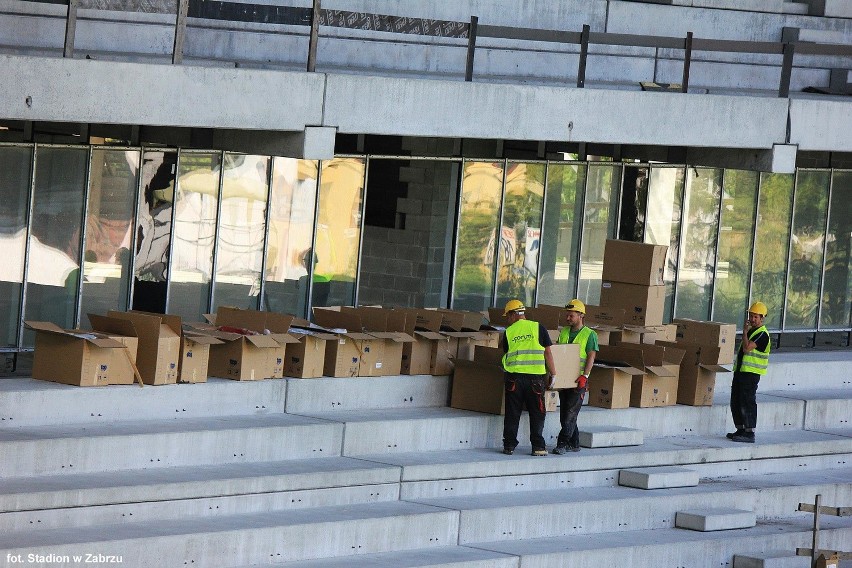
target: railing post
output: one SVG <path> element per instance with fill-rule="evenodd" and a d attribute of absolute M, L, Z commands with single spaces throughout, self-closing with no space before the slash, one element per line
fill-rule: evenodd
<path fill-rule="evenodd" d="M 586 24 L 582 27 L 581 38 L 581 46 L 577 79 L 577 88 L 584 88 L 585 80 L 586 65 L 587 61 L 590 26 Z"/>
<path fill-rule="evenodd" d="M 313 5 L 311 19 L 311 27 L 309 45 L 309 49 L 307 61 L 307 72 L 314 72 L 316 65 L 320 16 L 321 8 L 321 0 L 313 0 Z"/>
<path fill-rule="evenodd" d="M 478 16 L 471 16 L 469 27 L 469 32 L 465 77 L 465 81 L 469 82 L 472 81 L 475 52 L 475 46 L 477 37 L 478 21 Z"/>
<path fill-rule="evenodd" d="M 174 40 L 172 64 L 179 64 L 182 62 L 186 31 L 186 24 L 189 4 L 189 0 L 178 0 L 177 9 Z"/>
<path fill-rule="evenodd" d="M 63 57 L 68 58 L 72 58 L 74 49 L 76 28 L 76 23 L 79 0 L 68 0 L 68 6 L 66 22 L 65 40 L 64 44 Z"/>
<path fill-rule="evenodd" d="M 779 98 L 785 98 L 789 96 L 789 92 L 795 49 L 795 43 L 789 42 L 784 44 L 783 51 L 783 59 L 779 89 Z"/>
<path fill-rule="evenodd" d="M 691 60 L 691 56 L 693 36 L 693 32 L 687 32 L 685 43 L 684 63 L 681 91 L 683 93 L 688 93 L 689 75 Z"/>

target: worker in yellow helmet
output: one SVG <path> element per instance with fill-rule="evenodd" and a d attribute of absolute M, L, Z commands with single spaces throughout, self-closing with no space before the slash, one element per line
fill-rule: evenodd
<path fill-rule="evenodd" d="M 579 345 L 580 367 L 580 374 L 576 381 L 576 387 L 563 389 L 559 389 L 561 429 L 557 439 L 557 445 L 551 452 L 558 455 L 580 451 L 577 421 L 587 387 L 587 382 L 594 363 L 596 354 L 599 349 L 597 333 L 584 324 L 585 312 L 585 304 L 578 299 L 573 299 L 565 306 L 567 326 L 561 328 L 557 343 L 562 344 L 573 343 Z"/>
<path fill-rule="evenodd" d="M 503 454 L 511 455 L 519 443 L 517 436 L 522 409 L 525 403 L 529 415 L 532 456 L 547 456 L 543 432 L 546 413 L 544 401 L 544 392 L 555 374 L 555 365 L 550 349 L 552 342 L 544 326 L 539 323 L 525 319 L 525 304 L 514 298 L 505 305 L 504 314 L 509 323 L 501 339 L 501 346 L 504 353 L 502 361 L 505 373 L 505 406 L 503 440 Z"/>
<path fill-rule="evenodd" d="M 749 306 L 746 320 L 743 326 L 742 341 L 737 355 L 731 389 L 730 405 L 733 420 L 737 430 L 727 434 L 727 438 L 735 442 L 754 443 L 757 414 L 756 394 L 760 377 L 767 373 L 771 344 L 769 334 L 763 322 L 768 312 L 765 304 L 758 301 Z"/>

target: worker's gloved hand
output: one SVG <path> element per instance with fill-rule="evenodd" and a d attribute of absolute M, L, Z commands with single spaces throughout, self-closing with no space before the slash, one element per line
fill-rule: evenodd
<path fill-rule="evenodd" d="M 587 377 L 584 375 L 580 375 L 577 379 L 577 388 L 580 389 L 586 389 L 587 383 Z"/>
<path fill-rule="evenodd" d="M 549 375 L 547 383 L 547 388 L 550 389 L 555 383 L 556 379 L 556 375 Z"/>

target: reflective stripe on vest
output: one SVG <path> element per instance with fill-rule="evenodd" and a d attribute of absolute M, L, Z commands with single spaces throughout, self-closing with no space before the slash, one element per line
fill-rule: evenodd
<path fill-rule="evenodd" d="M 583 326 L 575 336 L 573 341 L 569 341 L 570 333 L 570 327 L 563 327 L 557 341 L 560 344 L 574 343 L 579 345 L 580 367 L 581 373 L 585 373 L 585 365 L 587 357 L 587 343 L 592 331 L 589 327 Z"/>
<path fill-rule="evenodd" d="M 539 342 L 539 323 L 523 319 L 517 321 L 506 329 L 506 335 L 508 347 L 508 351 L 503 357 L 503 366 L 506 371 L 510 372 L 532 374 L 546 374 L 544 349 Z"/>
<path fill-rule="evenodd" d="M 765 353 L 756 348 L 749 352 L 743 352 L 742 360 L 739 369 L 740 371 L 763 375 L 767 372 L 771 341 L 768 341 Z M 753 341 L 753 339 L 763 332 L 769 333 L 765 326 L 761 326 L 749 334 L 749 341 Z"/>

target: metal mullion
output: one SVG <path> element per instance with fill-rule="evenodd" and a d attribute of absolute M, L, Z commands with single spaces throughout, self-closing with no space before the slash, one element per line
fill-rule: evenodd
<path fill-rule="evenodd" d="M 183 152 L 182 148 L 178 148 L 174 169 L 172 206 L 170 219 L 168 257 L 168 261 L 166 271 L 166 286 L 165 305 L 164 312 L 168 313 L 170 309 L 170 305 L 172 270 L 174 259 L 176 214 L 179 185 L 179 173 Z"/>
<path fill-rule="evenodd" d="M 755 275 L 754 271 L 755 267 L 756 247 L 760 205 L 761 190 L 765 174 L 760 172 L 758 180 L 758 185 L 756 193 L 752 227 L 752 233 L 750 259 L 750 270 L 746 292 L 747 306 L 750 306 L 751 302 L 753 284 Z"/>
<path fill-rule="evenodd" d="M 711 293 L 709 307 L 709 320 L 713 321 L 715 309 L 715 298 L 716 284 L 718 276 L 718 270 L 719 260 L 718 256 L 721 236 L 722 219 L 725 188 L 726 169 L 722 167 L 720 187 L 720 194 L 718 204 L 717 227 L 716 240 L 714 250 L 714 256 L 713 277 L 710 289 Z"/>
<path fill-rule="evenodd" d="M 353 306 L 358 306 L 358 298 L 360 282 L 361 263 L 363 252 L 364 229 L 365 223 L 365 214 L 367 194 L 368 173 L 369 167 L 370 157 L 369 155 L 364 158 L 364 167 L 363 188 L 361 204 L 358 251 L 357 253 L 353 297 Z"/>
<path fill-rule="evenodd" d="M 75 304 L 75 310 L 73 320 L 73 327 L 78 328 L 80 324 L 80 314 L 82 307 L 82 300 L 83 284 L 85 273 L 85 252 L 87 232 L 87 220 L 89 208 L 89 200 L 91 189 L 91 177 L 93 153 L 93 148 L 90 144 L 88 148 L 88 156 L 86 172 L 86 183 L 84 189 L 82 215 L 80 235 L 79 241 L 80 245 L 78 256 L 79 267 L 76 299 Z"/>
<path fill-rule="evenodd" d="M 317 159 L 317 177 L 315 197 L 313 227 L 311 246 L 310 250 L 311 258 L 306 260 L 308 273 L 307 284 L 307 296 L 304 310 L 305 316 L 308 320 L 311 320 L 313 293 L 313 281 L 315 265 L 314 259 L 316 258 L 316 243 L 320 206 L 321 182 L 323 161 Z"/>
<path fill-rule="evenodd" d="M 495 254 L 493 264 L 494 274 L 492 280 L 491 301 L 491 305 L 497 306 L 497 295 L 499 283 L 499 268 L 502 233 L 502 225 L 504 218 L 506 190 L 506 182 L 508 166 L 508 158 L 503 158 L 503 165 L 501 193 L 501 197 L 498 217 L 497 232 L 495 242 Z"/>
<path fill-rule="evenodd" d="M 266 310 L 265 294 L 267 258 L 269 242 L 271 207 L 274 174 L 275 160 L 271 155 L 268 159 L 267 182 L 267 196 L 264 219 L 264 234 L 262 250 L 261 267 L 259 290 L 259 298 L 257 304 L 257 310 Z"/>
<path fill-rule="evenodd" d="M 451 254 L 452 264 L 449 273 L 448 299 L 447 304 L 450 309 L 454 308 L 455 277 L 458 266 L 458 241 L 460 234 L 461 210 L 464 184 L 466 159 L 462 157 L 456 194 L 456 198 L 455 215 L 453 227 L 454 235 Z"/>
<path fill-rule="evenodd" d="M 544 227 L 547 211 L 548 184 L 549 178 L 549 162 L 545 166 L 544 182 L 542 196 L 542 208 L 539 225 L 540 229 L 538 256 L 536 267 L 536 282 L 533 295 L 533 302 L 536 306 L 538 303 L 538 293 L 540 282 L 541 267 L 542 255 L 541 255 L 544 232 Z"/>
<path fill-rule="evenodd" d="M 815 326 L 818 331 L 821 327 L 821 319 L 825 281 L 826 261 L 828 245 L 828 235 L 831 210 L 834 176 L 832 170 L 829 170 L 829 183 L 827 205 L 825 217 L 825 222 L 823 234 L 823 245 L 822 266 L 820 275 L 819 292 L 817 303 L 817 317 Z"/>
<path fill-rule="evenodd" d="M 23 349 L 23 344 L 24 322 L 26 315 L 27 285 L 29 268 L 30 245 L 32 234 L 32 225 L 35 194 L 35 177 L 37 161 L 37 143 L 32 143 L 31 148 L 30 189 L 29 193 L 27 217 L 25 233 L 25 245 L 22 276 L 22 283 L 20 295 L 20 314 L 17 333 L 17 349 Z"/>
<path fill-rule="evenodd" d="M 211 264 L 211 274 L 208 292 L 208 313 L 213 311 L 215 299 L 215 289 L 217 268 L 219 239 L 219 234 L 221 226 L 221 213 L 223 197 L 223 187 L 225 163 L 225 151 L 220 151 L 220 170 L 217 197 L 217 203 L 216 218 L 214 226 L 213 245 Z"/>
<path fill-rule="evenodd" d="M 678 224 L 678 252 L 674 270 L 673 292 L 671 314 L 674 319 L 677 309 L 679 276 L 681 261 L 683 256 L 684 238 L 685 231 L 683 226 L 686 209 L 687 186 L 689 179 L 688 165 L 684 165 L 684 179 L 681 194 L 681 202 L 679 219 Z"/>
<path fill-rule="evenodd" d="M 788 235 L 788 251 L 787 260 L 785 268 L 784 285 L 784 292 L 782 302 L 781 316 L 779 326 L 781 332 L 786 332 L 786 313 L 787 299 L 789 291 L 789 275 L 792 253 L 792 244 L 795 219 L 795 211 L 799 172 L 797 167 L 794 177 L 794 184 L 792 190 L 792 195 L 789 220 L 790 220 Z"/>
<path fill-rule="evenodd" d="M 583 186 L 579 219 L 575 219 L 579 224 L 579 230 L 577 234 L 577 253 L 574 259 L 577 269 L 572 297 L 576 298 L 579 297 L 579 283 L 582 277 L 582 252 L 583 238 L 585 226 L 585 221 L 586 203 L 588 191 L 588 186 L 590 177 L 590 163 L 585 164 L 586 169 Z"/>
<path fill-rule="evenodd" d="M 620 170 L 620 179 L 618 185 L 618 189 L 617 196 L 611 196 L 615 201 L 615 214 L 614 231 L 613 239 L 618 239 L 622 209 L 621 205 L 623 194 L 623 183 L 624 185 L 626 166 L 622 163 L 617 163 Z"/>
<path fill-rule="evenodd" d="M 133 298 L 135 287 L 135 277 L 138 225 L 140 202 L 142 198 L 142 185 L 144 161 L 144 148 L 140 148 L 137 172 L 136 189 L 134 204 L 134 211 L 131 219 L 132 225 L 130 240 L 131 247 L 128 262 L 128 276 L 129 280 L 127 290 L 126 305 L 129 309 L 133 309 Z"/>

